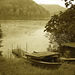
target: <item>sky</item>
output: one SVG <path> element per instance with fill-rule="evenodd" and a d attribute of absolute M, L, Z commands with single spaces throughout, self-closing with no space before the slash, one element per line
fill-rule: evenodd
<path fill-rule="evenodd" d="M 65 7 L 65 2 L 62 0 L 32 0 L 39 4 L 55 4 L 59 5 L 63 7 Z"/>

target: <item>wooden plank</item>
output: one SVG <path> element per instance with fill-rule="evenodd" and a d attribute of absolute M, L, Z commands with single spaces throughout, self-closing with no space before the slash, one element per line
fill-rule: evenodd
<path fill-rule="evenodd" d="M 42 52 L 32 53 L 28 54 L 30 53 L 26 54 L 26 56 L 33 57 L 38 57 L 36 58 L 41 57 L 50 56 L 55 55 L 59 55 L 59 53 L 57 52 L 53 52 L 45 51 L 47 52 Z"/>
<path fill-rule="evenodd" d="M 62 44 L 60 45 L 65 46 L 74 47 L 75 49 L 75 42 L 71 42 Z"/>
<path fill-rule="evenodd" d="M 71 60 L 75 60 L 75 58 L 60 58 L 60 60 L 64 60 L 67 61 Z"/>
<path fill-rule="evenodd" d="M 48 65 L 61 65 L 63 63 L 55 62 L 49 62 L 39 61 L 31 59 L 26 58 L 28 59 L 26 60 L 32 61 L 30 62 L 36 63 Z"/>

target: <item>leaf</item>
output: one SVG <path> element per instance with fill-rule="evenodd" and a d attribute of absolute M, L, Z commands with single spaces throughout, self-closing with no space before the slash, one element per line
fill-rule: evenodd
<path fill-rule="evenodd" d="M 63 0 L 66 2 L 68 0 Z"/>

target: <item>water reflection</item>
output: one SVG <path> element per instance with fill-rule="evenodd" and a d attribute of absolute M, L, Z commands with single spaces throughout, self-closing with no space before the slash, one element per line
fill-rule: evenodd
<path fill-rule="evenodd" d="M 8 28 L 9 25 L 10 27 L 10 25 L 7 21 L 8 24 L 5 26 L 4 24 L 5 29 L 2 29 L 6 31 L 7 30 L 7 32 L 2 31 L 7 35 L 3 38 L 3 44 L 2 42 L 3 46 L 1 49 L 3 52 L 4 56 L 8 55 L 9 57 L 11 54 L 12 46 L 14 49 L 17 48 L 17 44 L 21 49 L 26 50 L 26 42 L 27 44 L 27 52 L 40 51 L 44 51 L 48 50 L 46 49 L 48 46 L 48 41 L 49 43 L 48 39 L 43 35 L 45 35 L 44 30 L 45 23 L 48 21 L 44 22 L 43 20 L 44 23 L 42 24 L 40 20 L 39 24 L 41 24 L 41 26 L 39 25 L 38 24 L 34 26 L 35 22 L 35 20 L 32 26 L 31 24 L 31 26 L 29 25 L 30 23 L 28 25 L 24 25 L 28 23 L 27 22 L 23 23 L 18 23 L 18 26 L 17 23 L 13 25 L 12 23 L 11 26 L 13 26 Z M 34 30 L 31 28 L 34 28 L 35 31 L 31 31 Z M 20 30 L 17 30 L 18 28 Z M 40 28 L 38 27 L 40 26 Z M 15 28 L 16 30 L 14 30 Z M 15 27 L 16 26 L 18 27 Z M 7 26 L 7 29 L 6 28 Z"/>

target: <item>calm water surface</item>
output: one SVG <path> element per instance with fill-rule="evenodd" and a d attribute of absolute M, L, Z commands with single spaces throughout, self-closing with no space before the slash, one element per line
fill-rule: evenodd
<path fill-rule="evenodd" d="M 48 21 L 46 20 L 9 20 L 3 21 L 4 20 L 0 21 L 0 23 L 2 27 L 3 35 L 3 40 L 2 38 L 3 42 L 2 44 L 3 46 L 0 50 L 4 51 L 3 52 L 3 55 L 6 56 L 10 53 L 11 53 L 12 47 L 12 45 L 14 49 L 18 47 L 17 46 L 24 50 L 26 50 L 26 42 L 27 44 L 27 51 L 29 52 L 38 51 L 36 52 L 42 51 L 46 51 L 49 43 L 49 41 L 45 36 L 44 28 L 45 26 Z"/>

